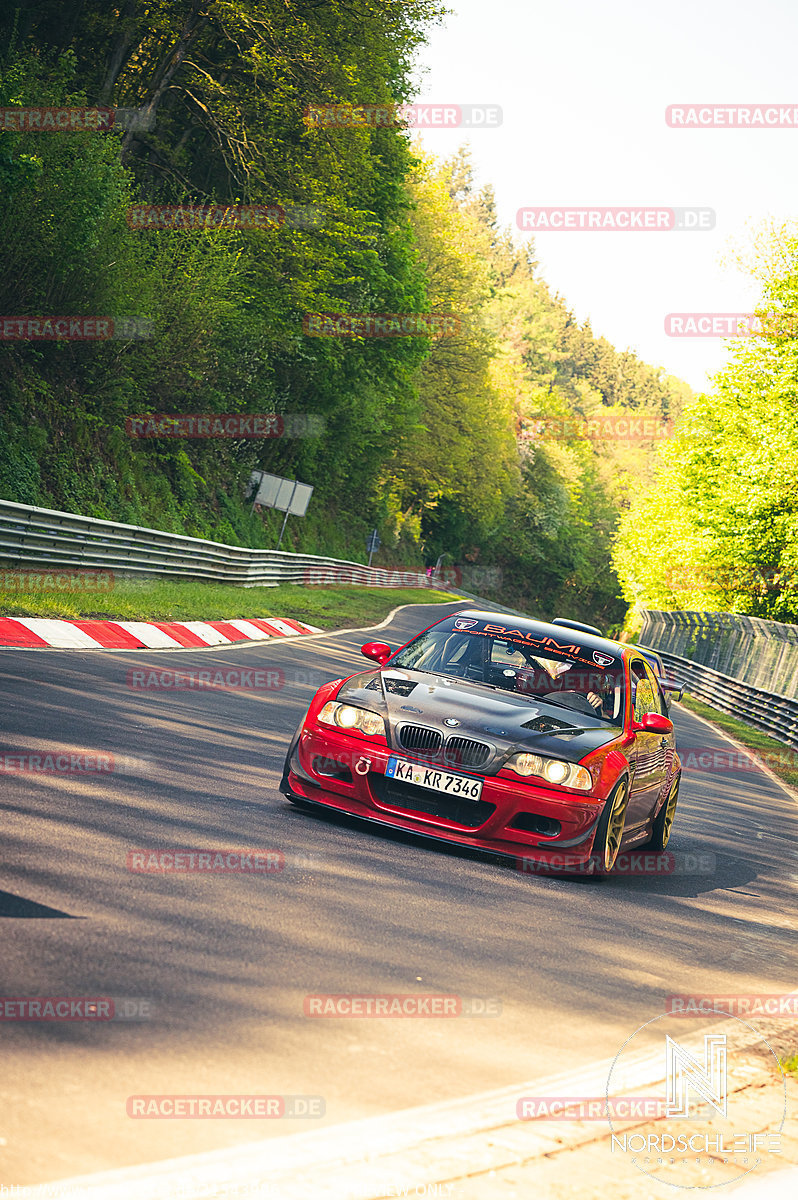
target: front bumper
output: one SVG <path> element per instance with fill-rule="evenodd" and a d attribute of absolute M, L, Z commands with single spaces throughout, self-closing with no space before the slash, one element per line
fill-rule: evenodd
<path fill-rule="evenodd" d="M 355 738 L 330 728 L 303 729 L 288 758 L 281 788 L 285 794 L 331 809 L 438 840 L 498 854 L 556 866 L 558 858 L 577 868 L 590 859 L 594 834 L 606 797 L 578 794 L 506 776 L 487 776 L 450 766 L 446 770 L 484 780 L 480 801 L 457 800 L 428 789 L 406 785 L 396 786 L 384 776 L 388 758 L 397 754 L 381 739 Z M 399 757 L 412 760 L 413 756 L 399 751 Z"/>

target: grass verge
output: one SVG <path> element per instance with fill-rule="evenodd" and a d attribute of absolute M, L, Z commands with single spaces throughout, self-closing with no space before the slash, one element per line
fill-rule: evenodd
<path fill-rule="evenodd" d="M 784 1072 L 798 1079 L 798 1053 L 786 1059 L 781 1060 L 781 1066 Z"/>
<path fill-rule="evenodd" d="M 228 585 L 190 581 L 117 579 L 112 591 L 0 591 L 0 617 L 20 616 L 77 619 L 162 620 L 214 620 L 255 617 L 291 617 L 328 629 L 366 625 L 380 621 L 397 605 L 412 603 L 438 604 L 456 601 L 458 596 L 430 589 L 372 588 L 363 587 L 313 588 L 296 585 L 243 588 Z"/>
<path fill-rule="evenodd" d="M 680 704 L 728 734 L 750 751 L 754 757 L 760 759 L 784 782 L 798 792 L 798 753 L 786 745 L 730 716 L 711 707 L 691 696 L 684 696 Z"/>

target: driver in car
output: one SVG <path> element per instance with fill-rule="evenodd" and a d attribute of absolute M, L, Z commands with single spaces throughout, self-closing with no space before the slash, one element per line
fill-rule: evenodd
<path fill-rule="evenodd" d="M 590 671 L 576 663 L 557 661 L 533 656 L 524 665 L 532 668 L 532 672 L 521 672 L 516 683 L 517 689 L 539 695 L 541 699 L 549 697 L 577 710 L 608 718 L 612 718 L 614 683 L 612 676 L 594 669 Z M 573 680 L 567 675 L 573 671 Z M 572 682 L 574 687 L 567 687 Z"/>

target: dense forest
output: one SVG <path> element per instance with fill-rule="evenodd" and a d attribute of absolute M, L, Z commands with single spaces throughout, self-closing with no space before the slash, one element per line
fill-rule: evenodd
<path fill-rule="evenodd" d="M 795 335 L 798 310 L 798 239 L 794 228 L 764 226 L 752 247 L 747 267 L 762 286 L 759 331 L 730 343 L 729 363 L 717 374 L 712 391 L 689 400 L 672 439 L 661 446 L 655 462 L 655 486 L 633 497 L 616 536 L 615 560 L 627 600 L 644 606 L 701 611 L 730 611 L 786 622 L 798 622 L 798 342 Z"/>
<path fill-rule="evenodd" d="M 306 120 L 309 105 L 395 105 L 411 100 L 414 55 L 443 10 L 436 0 L 118 0 L 39 0 L 6 7 L 0 15 L 0 108 L 101 106 L 121 113 L 110 128 L 45 132 L 0 124 L 1 312 L 7 316 L 110 317 L 120 334 L 103 340 L 0 340 L 0 498 L 249 545 L 274 546 L 280 519 L 275 512 L 251 513 L 246 490 L 253 467 L 304 480 L 316 488 L 306 518 L 289 520 L 285 548 L 365 560 L 365 536 L 376 525 L 383 540 L 376 563 L 458 565 L 474 591 L 526 607 L 617 625 L 626 609 L 611 554 L 622 513 L 626 539 L 616 552 L 628 599 L 640 599 L 641 549 L 651 529 L 646 499 L 658 434 L 632 437 L 595 433 L 631 416 L 655 430 L 671 424 L 691 401 L 687 386 L 595 335 L 541 279 L 531 242 L 521 243 L 499 225 L 492 188 L 478 188 L 467 150 L 444 162 L 430 159 L 401 124 L 332 126 Z M 141 414 L 284 414 L 286 437 L 131 438 L 130 419 Z M 412 336 L 310 336 L 307 317 L 322 314 L 453 314 L 457 320 L 444 337 L 429 328 Z M 725 460 L 715 441 L 700 461 L 718 486 L 698 503 L 683 489 L 684 536 L 706 541 L 702 515 L 720 496 Z M 271 219 L 147 223 L 144 205 L 270 213 Z M 740 514 L 725 508 L 717 536 L 726 545 Z M 680 487 L 662 467 L 657 497 Z"/>

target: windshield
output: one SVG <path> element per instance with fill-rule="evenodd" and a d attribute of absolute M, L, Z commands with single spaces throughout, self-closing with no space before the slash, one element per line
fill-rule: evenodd
<path fill-rule="evenodd" d="M 409 669 L 462 679 L 512 692 L 533 702 L 542 701 L 608 722 L 619 723 L 623 718 L 625 695 L 623 663 L 621 658 L 592 650 L 572 641 L 572 634 L 566 634 L 562 643 L 521 630 L 512 630 L 480 620 L 468 621 L 459 618 L 446 621 L 420 635 L 391 660 L 390 667 Z M 466 630 L 454 626 L 471 624 Z"/>

